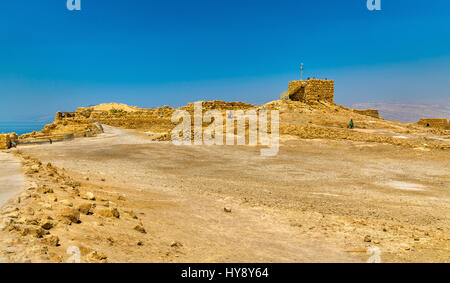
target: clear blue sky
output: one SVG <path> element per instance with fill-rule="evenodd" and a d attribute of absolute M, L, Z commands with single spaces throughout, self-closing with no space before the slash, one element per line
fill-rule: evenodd
<path fill-rule="evenodd" d="M 367 11 L 366 0 L 296 0 L 292 1 L 236 0 L 82 0 L 82 11 L 67 11 L 66 0 L 0 0 L 0 121 L 34 119 L 38 117 L 52 117 L 57 110 L 71 110 L 77 107 L 106 102 L 119 102 L 146 107 L 165 105 L 178 106 L 197 100 L 239 100 L 259 104 L 278 98 L 280 93 L 287 89 L 288 80 L 299 79 L 298 64 L 305 62 L 305 76 L 336 79 L 336 101 L 344 105 L 358 102 L 449 98 L 450 83 L 450 0 L 382 0 L 382 11 Z"/>

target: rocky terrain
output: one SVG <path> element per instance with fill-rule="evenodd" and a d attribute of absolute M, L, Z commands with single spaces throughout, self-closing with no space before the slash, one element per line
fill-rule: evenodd
<path fill-rule="evenodd" d="M 208 102 L 203 105 L 204 109 L 230 110 L 235 109 L 280 110 L 281 152 L 275 157 L 261 157 L 257 146 L 176 146 L 164 139 L 174 125 L 169 119 L 174 108 L 141 109 L 102 105 L 101 109 L 79 109 L 72 118 L 58 119 L 42 135 L 50 136 L 73 130 L 95 129 L 92 121 L 102 122 L 105 133 L 96 130 L 93 135 L 50 144 L 24 145 L 7 151 L 21 161 L 26 183 L 24 190 L 2 207 L 0 214 L 0 260 L 8 262 L 66 262 L 71 260 L 73 246 L 80 251 L 80 262 L 362 262 L 368 261 L 367 249 L 374 246 L 380 249 L 382 262 L 448 262 L 450 254 L 449 188 L 450 178 L 449 131 L 412 124 L 402 124 L 359 114 L 351 109 L 332 104 L 320 103 L 312 105 L 286 100 L 277 100 L 258 107 L 242 103 Z M 354 120 L 356 129 L 346 128 L 350 119 Z M 193 104 L 183 108 L 191 112 Z"/>

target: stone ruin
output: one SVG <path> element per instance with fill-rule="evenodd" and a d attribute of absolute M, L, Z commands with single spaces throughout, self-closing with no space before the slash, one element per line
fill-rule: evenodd
<path fill-rule="evenodd" d="M 18 135 L 15 133 L 12 133 L 8 134 L 0 134 L 0 149 L 8 149 L 12 147 L 13 142 L 15 142 L 17 145 Z"/>
<path fill-rule="evenodd" d="M 321 101 L 325 102 L 334 103 L 334 81 L 325 79 L 326 80 L 318 79 L 309 79 L 305 81 L 303 80 L 289 82 L 288 96 L 290 100 L 303 102 L 309 104 L 315 103 Z"/>
<path fill-rule="evenodd" d="M 450 130 L 450 120 L 443 118 L 428 118 L 424 119 L 420 119 L 418 123 L 418 124 L 423 126 L 428 127 L 446 130 Z"/>
<path fill-rule="evenodd" d="M 376 109 L 368 109 L 364 110 L 354 109 L 353 111 L 361 115 L 369 116 L 375 118 L 380 118 L 379 113 L 380 112 Z"/>

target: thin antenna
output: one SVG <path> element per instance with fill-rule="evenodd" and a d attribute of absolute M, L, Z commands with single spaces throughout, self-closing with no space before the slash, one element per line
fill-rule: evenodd
<path fill-rule="evenodd" d="M 302 62 L 300 67 L 301 73 L 301 80 L 303 80 L 303 65 L 304 65 Z"/>

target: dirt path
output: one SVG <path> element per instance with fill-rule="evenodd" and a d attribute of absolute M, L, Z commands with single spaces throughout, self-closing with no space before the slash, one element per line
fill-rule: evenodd
<path fill-rule="evenodd" d="M 23 175 L 21 171 L 21 166 L 20 161 L 8 154 L 4 153 L 0 153 L 0 207 L 4 205 L 7 201 L 15 195 L 19 193 L 24 187 L 24 179 Z"/>
<path fill-rule="evenodd" d="M 294 140 L 285 141 L 277 157 L 263 158 L 255 147 L 176 147 L 169 143 L 151 142 L 144 134 L 105 126 L 104 135 L 49 145 L 21 147 L 21 151 L 64 170 L 85 185 L 96 186 L 111 193 L 125 194 L 149 231 L 149 247 L 139 248 L 127 246 L 103 247 L 111 262 L 143 261 L 148 262 L 253 262 L 364 262 L 368 257 L 363 251 L 374 244 L 381 248 L 385 261 L 445 261 L 449 254 L 448 232 L 449 224 L 449 155 L 445 152 L 421 152 L 389 145 L 315 140 Z M 84 235 L 71 231 L 73 241 L 88 241 Z M 175 253 L 169 248 L 173 241 L 182 243 L 182 249 Z M 224 207 L 231 207 L 232 213 L 224 213 Z"/>

